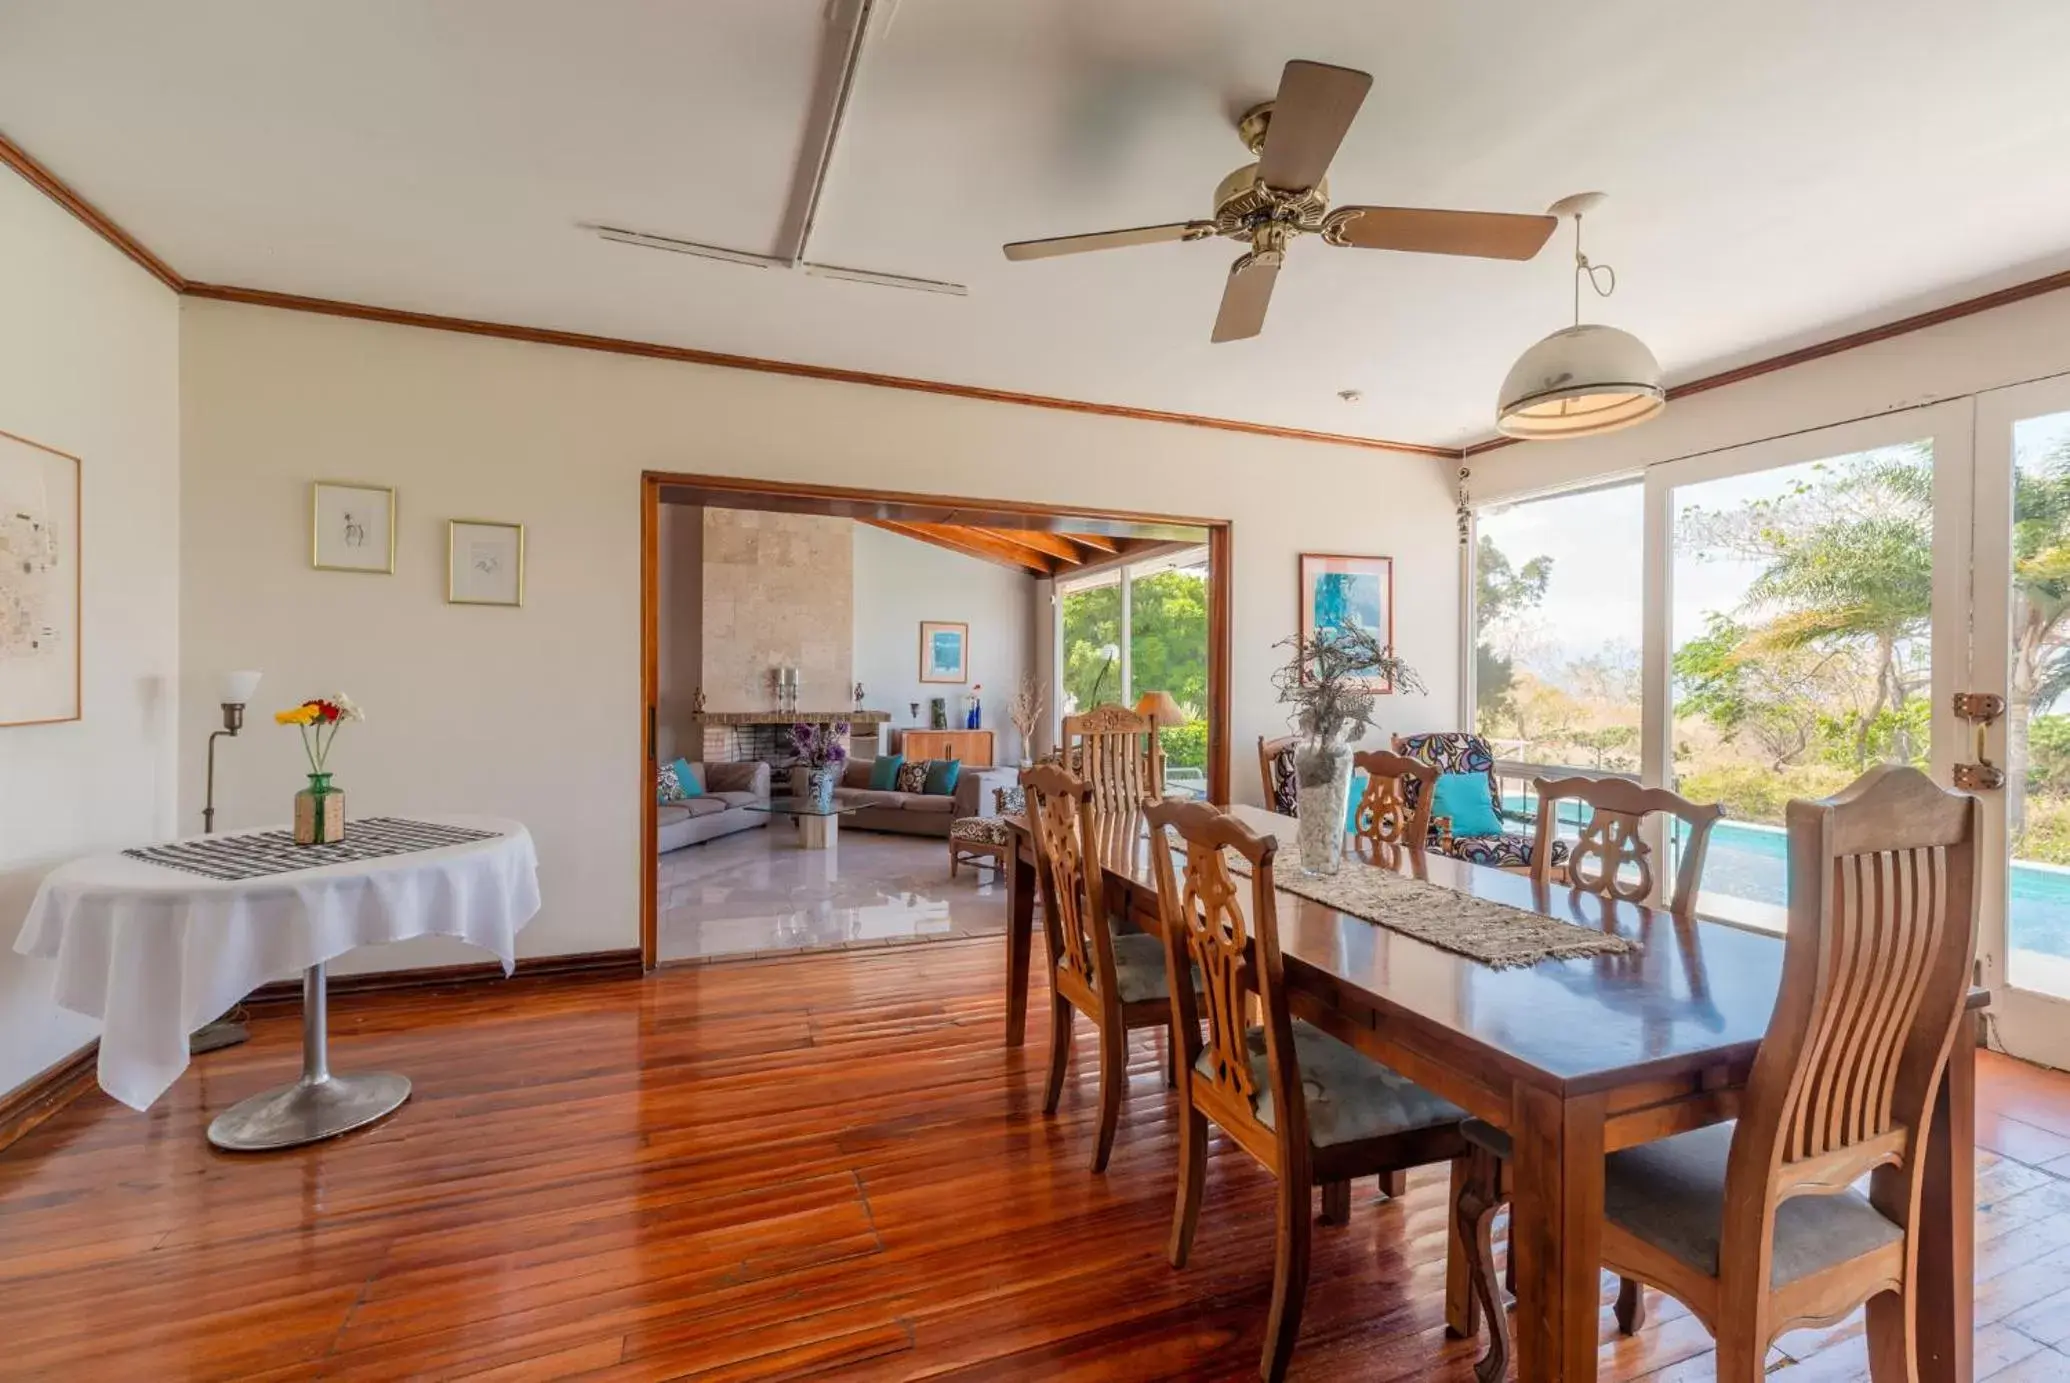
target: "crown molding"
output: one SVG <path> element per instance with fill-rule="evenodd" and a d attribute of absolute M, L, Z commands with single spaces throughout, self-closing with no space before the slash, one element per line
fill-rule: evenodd
<path fill-rule="evenodd" d="M 20 147 L 0 133 L 0 164 L 5 164 L 175 293 L 184 291 L 187 283 L 176 271 Z"/>
<path fill-rule="evenodd" d="M 1517 439 L 1497 436 L 1458 448 L 1279 426 L 1234 419 L 1134 407 L 733 354 L 619 338 L 440 315 L 226 285 L 193 282 L 185 278 L 19 146 L 0 133 L 0 164 L 5 164 L 170 289 L 184 296 L 503 339 L 872 387 L 891 388 L 982 401 L 1457 461 L 1513 445 Z M 2061 271 L 1669 387 L 1666 398 L 1671 402 L 2070 287 L 2070 271 Z"/>
<path fill-rule="evenodd" d="M 234 286 L 188 282 L 183 293 L 191 297 L 525 342 L 865 386 L 906 390 L 981 401 L 1056 410 L 1443 459 L 1456 459 L 1457 449 L 1344 434 L 1289 428 L 1234 419 L 1148 409 L 734 354 L 627 339 L 411 311 Z"/>

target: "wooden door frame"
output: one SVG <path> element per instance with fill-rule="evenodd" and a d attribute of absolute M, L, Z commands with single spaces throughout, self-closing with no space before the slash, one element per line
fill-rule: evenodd
<path fill-rule="evenodd" d="M 639 851 L 641 886 L 641 956 L 645 969 L 657 965 L 658 925 L 657 875 L 658 871 L 657 808 L 654 793 L 658 696 L 658 530 L 663 488 L 677 486 L 774 499 L 813 499 L 857 503 L 967 508 L 1041 517 L 1064 517 L 1139 523 L 1175 524 L 1204 528 L 1208 536 L 1208 771 L 1210 800 L 1226 804 L 1230 799 L 1232 594 L 1232 520 L 1224 519 L 913 492 L 650 470 L 642 474 L 641 521 L 641 820 Z"/>

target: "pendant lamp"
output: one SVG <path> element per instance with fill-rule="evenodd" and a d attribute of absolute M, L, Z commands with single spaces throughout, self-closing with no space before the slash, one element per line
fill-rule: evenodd
<path fill-rule="evenodd" d="M 1646 344 L 1630 333 L 1606 325 L 1580 323 L 1580 286 L 1584 275 L 1599 296 L 1608 297 L 1615 289 L 1615 272 L 1607 265 L 1592 264 L 1581 251 L 1581 217 L 1605 201 L 1605 194 L 1591 192 L 1565 198 L 1548 208 L 1548 214 L 1572 218 L 1575 226 L 1574 324 L 1551 334 L 1529 348 L 1509 371 L 1499 394 L 1497 427 L 1504 435 L 1523 440 L 1545 440 L 1605 434 L 1656 416 L 1666 405 L 1659 364 Z"/>

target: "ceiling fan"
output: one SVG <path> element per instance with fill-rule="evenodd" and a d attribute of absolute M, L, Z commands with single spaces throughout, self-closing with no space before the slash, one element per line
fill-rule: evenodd
<path fill-rule="evenodd" d="M 1558 224 L 1554 216 L 1367 206 L 1329 207 L 1325 174 L 1370 87 L 1370 73 L 1296 59 L 1285 64 L 1276 99 L 1252 108 L 1239 120 L 1238 135 L 1259 161 L 1240 167 L 1217 187 L 1213 218 L 1006 244 L 1005 257 L 1018 261 L 1120 247 L 1222 236 L 1249 242 L 1251 248 L 1230 269 L 1210 340 L 1224 342 L 1259 335 L 1286 247 L 1297 235 L 1316 234 L 1331 246 L 1523 260 L 1535 257 Z"/>

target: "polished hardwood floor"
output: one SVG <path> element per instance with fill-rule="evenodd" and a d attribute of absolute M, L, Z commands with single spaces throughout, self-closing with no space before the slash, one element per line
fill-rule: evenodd
<path fill-rule="evenodd" d="M 333 1001 L 333 1065 L 409 1073 L 416 1097 L 384 1125 L 306 1150 L 253 1158 L 212 1153 L 201 1135 L 209 1114 L 293 1071 L 299 1024 L 291 1012 L 258 1019 L 252 1043 L 202 1058 L 157 1110 L 138 1116 L 93 1093 L 0 1154 L 0 1377 L 47 1379 L 1046 1379 L 1246 1378 L 1255 1370 L 1271 1276 L 1272 1185 L 1247 1156 L 1217 1139 L 1192 1264 L 1182 1273 L 1165 1264 L 1176 1134 L 1154 1034 L 1136 1035 L 1128 1103 L 1108 1174 L 1086 1172 L 1095 1108 L 1094 1044 L 1084 1030 L 1059 1117 L 1041 1118 L 1043 1046 L 1003 1047 L 1003 947 L 991 939 L 698 967 L 636 980 L 540 980 Z M 2070 1077 L 1988 1058 L 1980 1083 L 1977 1377 L 2012 1382 L 2070 1377 Z M 1319 1229 L 1297 1378 L 1467 1380 L 1478 1345 L 1443 1336 L 1444 1180 L 1429 1168 L 1397 1203 L 1361 1184 L 1349 1226 Z M 1655 1298 L 1646 1331 L 1622 1340 L 1603 1311 L 1603 1378 L 1710 1379 L 1709 1337 L 1679 1306 Z M 1859 1320 L 1786 1337 L 1771 1359 L 1775 1378 L 1805 1383 L 1866 1376 Z"/>

